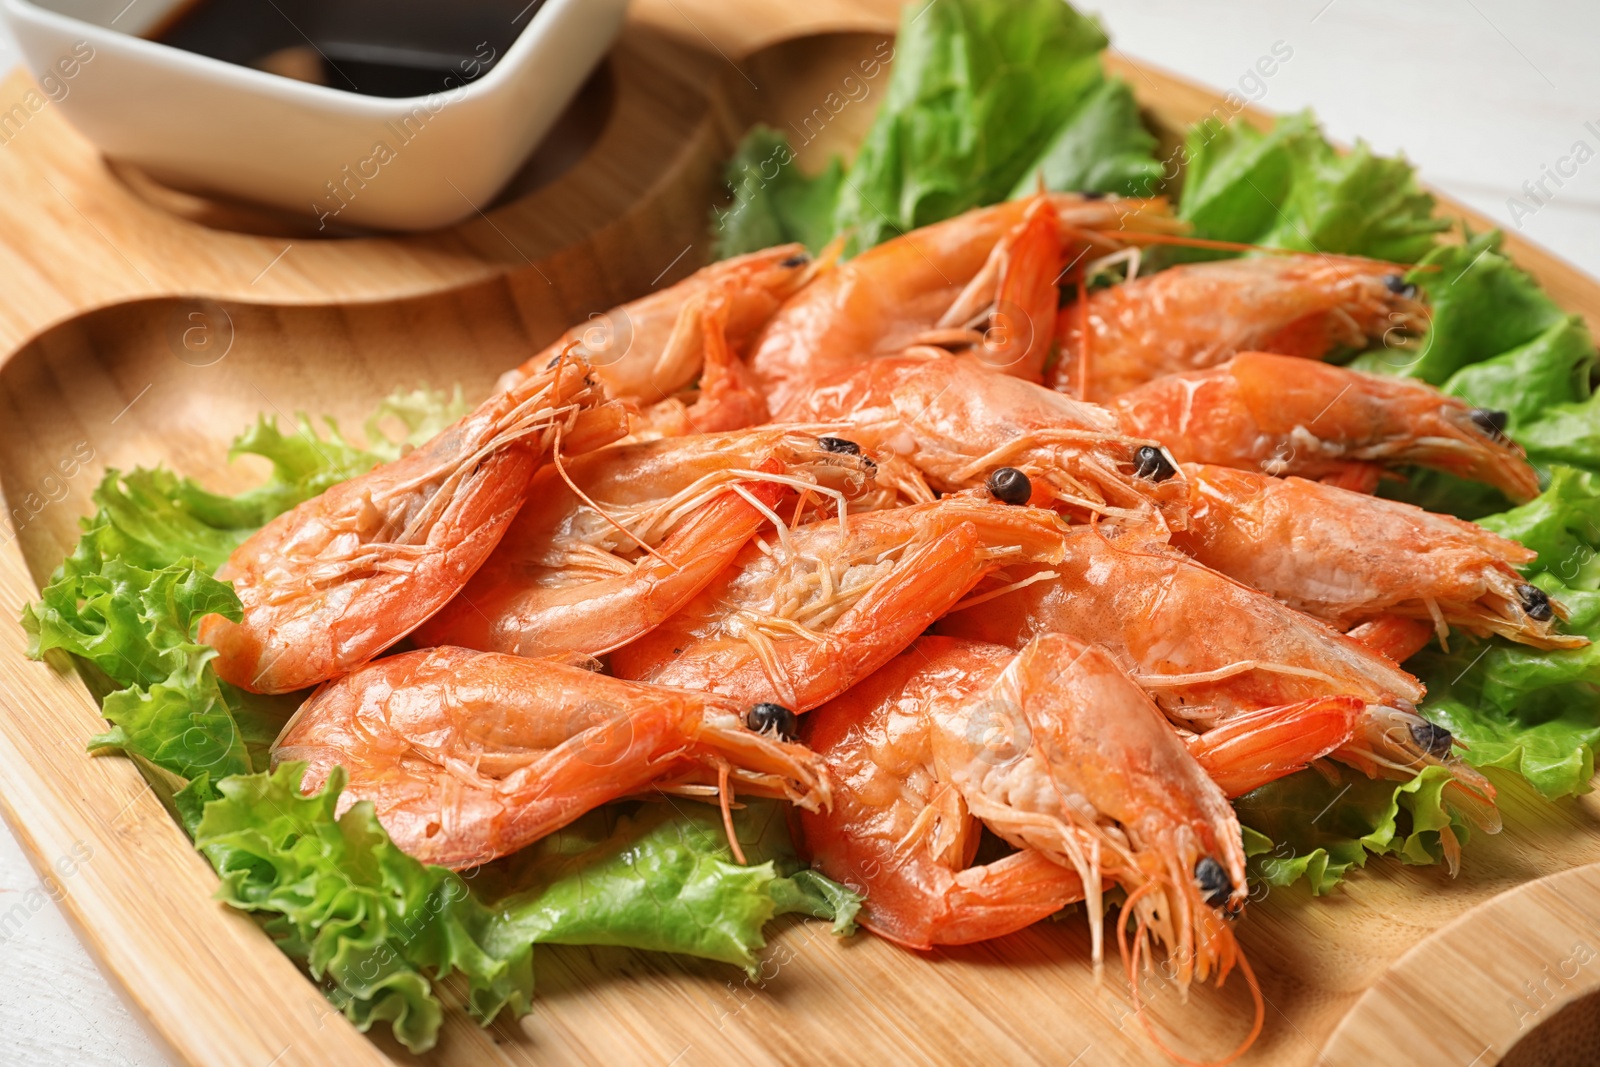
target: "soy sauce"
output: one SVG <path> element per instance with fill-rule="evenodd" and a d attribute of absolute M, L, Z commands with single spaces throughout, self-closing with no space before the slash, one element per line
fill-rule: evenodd
<path fill-rule="evenodd" d="M 542 7 L 544 0 L 203 0 L 185 8 L 150 35 L 154 40 L 205 56 L 351 92 L 383 97 L 410 97 L 445 91 L 480 77 L 494 66 Z"/>

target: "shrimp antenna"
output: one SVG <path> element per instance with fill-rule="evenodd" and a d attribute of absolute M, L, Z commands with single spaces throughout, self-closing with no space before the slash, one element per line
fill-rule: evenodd
<path fill-rule="evenodd" d="M 718 795 L 725 833 L 734 858 L 741 867 L 747 865 L 747 861 L 736 835 L 731 808 L 733 790 L 730 780 L 730 768 L 726 762 L 719 759 L 717 763 L 718 771 Z"/>
<path fill-rule="evenodd" d="M 1265 1001 L 1258 981 L 1240 945 L 1229 930 L 1226 935 L 1233 941 L 1233 954 L 1250 990 L 1254 1008 L 1253 1021 L 1250 1031 L 1236 1048 L 1224 1057 L 1214 1060 L 1197 1060 L 1178 1053 L 1163 1042 L 1146 1013 L 1139 986 L 1137 970 L 1142 948 L 1147 938 L 1147 922 L 1143 917 L 1139 920 L 1130 956 L 1126 928 L 1128 914 L 1139 898 L 1156 887 L 1156 882 L 1147 882 L 1129 895 L 1118 918 L 1117 926 L 1119 952 L 1126 962 L 1135 1014 L 1150 1040 L 1160 1052 L 1185 1067 L 1223 1067 L 1234 1062 L 1252 1047 L 1262 1031 L 1265 1017 Z"/>
<path fill-rule="evenodd" d="M 854 228 L 852 227 L 837 235 L 821 249 L 813 262 L 810 276 L 814 277 L 826 269 L 832 268 L 842 257 L 848 242 L 854 234 Z"/>
<path fill-rule="evenodd" d="M 561 446 L 562 427 L 558 426 L 556 430 L 555 443 L 551 453 L 552 463 L 561 478 L 576 496 L 603 518 L 608 523 L 637 544 L 644 553 L 660 561 L 675 571 L 681 570 L 677 564 L 652 548 L 620 522 L 607 512 L 578 486 L 568 474 L 561 460 Z"/>

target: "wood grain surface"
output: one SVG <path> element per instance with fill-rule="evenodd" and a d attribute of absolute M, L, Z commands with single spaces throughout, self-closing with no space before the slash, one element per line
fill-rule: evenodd
<path fill-rule="evenodd" d="M 203 222 L 217 206 L 177 204 L 110 171 L 46 110 L 33 120 L 34 154 L 0 156 L 0 189 L 31 208 L 0 219 L 0 276 L 14 283 L 0 326 L 12 344 L 43 328 L 0 366 L 0 481 L 10 516 L 0 560 L 0 611 L 14 617 L 71 545 L 101 469 L 163 463 L 224 491 L 254 483 L 262 469 L 225 463 L 226 442 L 260 412 L 329 412 L 352 426 L 398 384 L 459 382 L 473 392 L 574 321 L 680 274 L 706 254 L 705 215 L 730 138 L 757 116 L 781 126 L 814 108 L 819 89 L 883 40 L 893 5 L 743 0 L 737 19 L 712 0 L 641 0 L 610 67 L 616 98 L 605 128 L 584 159 L 559 178 L 458 231 L 415 240 L 265 237 L 236 231 L 268 223 L 233 213 L 229 231 Z M 454 1011 L 428 1064 L 1015 1062 L 1140 1064 L 1164 1062 L 1141 1031 L 1115 966 L 1097 981 L 1088 963 L 1088 925 L 1081 912 L 986 945 L 915 955 L 868 936 L 836 942 L 820 923 L 781 923 L 755 978 L 719 965 L 611 949 L 541 948 L 534 1012 L 484 1031 Z M 1501 777 L 1504 833 L 1471 842 L 1460 878 L 1380 858 L 1325 901 L 1291 887 L 1253 904 L 1239 931 L 1270 1004 L 1265 1034 L 1245 1062 L 1279 1064 L 1400 1062 L 1493 1063 L 1524 1033 L 1598 985 L 1600 960 L 1581 966 L 1529 1021 L 1506 1008 L 1548 969 L 1564 974 L 1600 903 L 1600 821 L 1596 797 L 1547 804 Z M 63 665 L 27 663 L 16 626 L 0 637 L 0 804 L 89 946 L 182 1063 L 238 1065 L 411 1062 L 388 1038 L 358 1036 L 247 918 L 209 899 L 216 882 L 129 761 L 85 756 L 82 741 L 101 727 L 92 699 Z M 1145 988 L 1150 1015 L 1170 1043 L 1198 1057 L 1224 1053 L 1248 1027 L 1248 996 L 1237 981 L 1181 999 L 1157 983 Z M 1154 71 L 1124 70 L 1154 119 L 1170 130 L 1212 110 L 1216 98 Z M 1600 289 L 1555 259 L 1520 246 L 1515 252 L 1568 307 L 1600 320 Z M 90 271 L 73 249 L 111 240 L 131 269 Z M 870 115 L 864 107 L 829 133 L 841 147 Z M 93 458 L 64 480 L 58 463 L 89 449 Z M 208 340 L 197 348 L 183 338 L 198 325 Z"/>

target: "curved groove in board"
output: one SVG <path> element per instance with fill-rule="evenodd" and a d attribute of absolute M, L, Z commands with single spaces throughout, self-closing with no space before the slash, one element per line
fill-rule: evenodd
<path fill-rule="evenodd" d="M 1381 1063 L 1434 1063 L 1493 1067 L 1520 1040 L 1566 1005 L 1600 990 L 1600 863 L 1544 877 L 1509 890 L 1475 908 L 1407 951 L 1364 993 L 1331 1035 L 1324 1049 L 1324 1062 L 1336 1067 Z"/>
<path fill-rule="evenodd" d="M 442 289 L 510 273 L 535 273 L 549 255 L 591 242 L 618 243 L 616 235 L 641 227 L 668 231 L 675 251 L 704 236 L 703 208 L 711 193 L 721 152 L 708 146 L 714 132 L 705 85 L 715 81 L 710 57 L 647 26 L 630 24 L 610 55 L 612 102 L 608 124 L 582 158 L 543 187 L 446 229 L 425 234 L 345 237 L 331 240 L 265 236 L 213 228 L 168 212 L 129 186 L 53 108 L 40 113 L 0 158 L 0 195 L 36 210 L 9 212 L 0 222 L 0 272 L 13 294 L 0 308 L 0 352 L 82 313 L 133 299 L 179 295 L 289 304 L 389 299 Z M 634 296 L 666 265 L 665 261 L 623 272 L 612 291 Z M 20 96 L 33 83 L 19 70 L 0 82 L 0 100 Z"/>

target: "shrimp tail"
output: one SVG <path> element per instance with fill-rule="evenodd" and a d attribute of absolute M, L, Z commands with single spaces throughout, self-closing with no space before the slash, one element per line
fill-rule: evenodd
<path fill-rule="evenodd" d="M 685 519 L 656 550 L 646 548 L 646 555 L 624 576 L 602 583 L 555 589 L 527 585 L 516 579 L 515 562 L 495 560 L 418 633 L 421 640 L 431 645 L 450 645 L 529 656 L 543 656 L 571 649 L 594 657 L 608 653 L 650 631 L 705 587 L 767 522 L 767 513 L 788 490 L 782 484 L 757 481 L 744 488 L 749 497 L 731 489 L 712 498 Z M 755 468 L 764 473 L 782 474 L 784 464 L 771 457 Z"/>
<path fill-rule="evenodd" d="M 1305 700 L 1288 706 L 1261 709 L 1231 718 L 1214 729 L 1188 739 L 1189 751 L 1229 797 L 1236 797 L 1308 766 L 1313 761 L 1328 755 L 1350 741 L 1366 702 L 1356 697 L 1338 696 Z"/>
<path fill-rule="evenodd" d="M 1392 615 L 1387 615 L 1361 624 L 1348 631 L 1347 636 L 1399 665 L 1428 645 L 1435 633 L 1434 625 L 1425 620 Z"/>
<path fill-rule="evenodd" d="M 938 944 L 951 945 L 969 944 L 1016 932 L 1084 898 L 1083 883 L 1077 873 L 1034 850 L 1021 850 L 992 863 L 960 870 L 944 885 L 938 901 L 928 901 L 926 906 L 941 918 L 936 934 Z M 911 948 L 928 949 L 934 942 L 926 929 L 915 941 L 888 928 L 875 927 L 873 932 Z"/>
<path fill-rule="evenodd" d="M 702 315 L 704 358 L 699 386 L 700 397 L 689 409 L 688 415 L 697 432 L 704 433 L 740 429 L 764 423 L 771 417 L 766 400 L 753 374 L 731 349 L 727 335 L 730 307 L 727 301 L 715 301 Z"/>
<path fill-rule="evenodd" d="M 1035 383 L 1042 382 L 1045 362 L 1051 347 L 1060 295 L 1057 280 L 1063 256 L 1062 233 L 1048 196 L 1038 196 L 1023 220 L 998 246 L 1004 257 L 990 320 L 992 324 L 980 349 L 980 359 L 994 368 Z"/>

